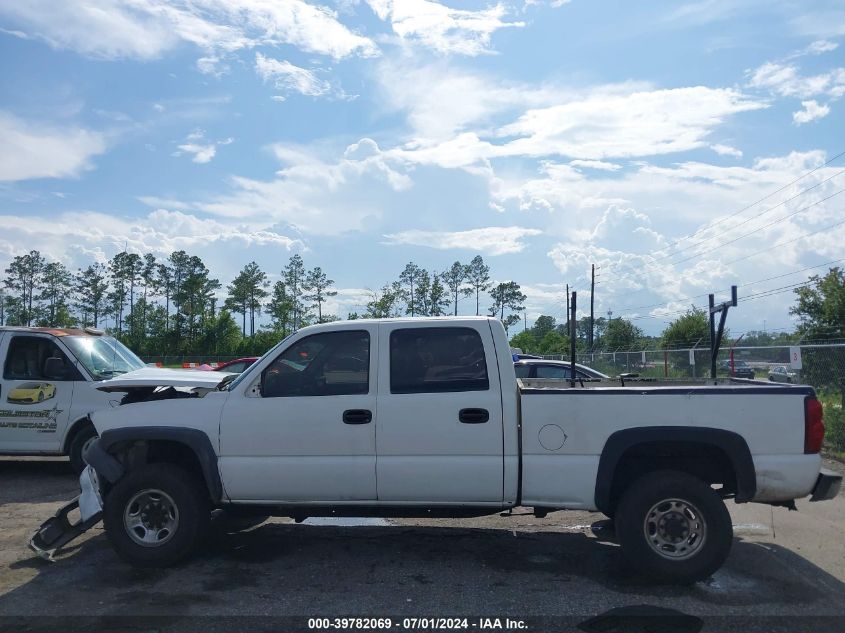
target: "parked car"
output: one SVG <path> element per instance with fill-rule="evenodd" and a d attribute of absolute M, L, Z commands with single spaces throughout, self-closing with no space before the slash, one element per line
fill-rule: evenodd
<path fill-rule="evenodd" d="M 776 366 L 768 372 L 768 379 L 773 382 L 790 383 L 797 383 L 799 379 L 798 373 L 785 366 Z"/>
<path fill-rule="evenodd" d="M 709 577 L 727 558 L 733 541 L 732 522 L 724 501 L 789 505 L 793 499 L 812 495 L 812 502 L 836 497 L 842 476 L 819 468 L 824 429 L 821 406 L 811 387 L 754 384 L 613 386 L 518 385 L 505 330 L 499 320 L 473 317 L 341 321 L 305 327 L 275 347 L 243 373 L 212 389 L 195 389 L 196 397 L 152 398 L 93 413 L 93 422 L 100 436 L 89 449 L 87 470 L 80 476 L 81 496 L 61 508 L 30 540 L 31 547 L 45 558 L 103 518 L 106 535 L 115 551 L 131 565 L 165 567 L 190 556 L 208 531 L 212 510 L 292 517 L 298 522 L 310 516 L 483 516 L 520 506 L 532 507 L 537 518 L 559 509 L 598 510 L 613 518 L 622 553 L 634 568 L 665 581 L 688 583 Z M 99 388 L 115 391 L 142 388 L 143 381 L 109 380 Z M 66 516 L 78 507 L 80 520 L 71 525 Z"/>
<path fill-rule="evenodd" d="M 213 371 L 236 373 L 240 373 L 249 367 L 261 357 L 245 357 L 219 364 Z"/>
<path fill-rule="evenodd" d="M 202 373 L 183 370 L 165 370 L 148 367 L 130 350 L 118 341 L 93 328 L 72 329 L 0 326 L 0 366 L 3 370 L 0 380 L 0 455 L 68 455 L 74 471 L 81 472 L 85 466 L 83 456 L 97 434 L 89 417 L 93 411 L 118 405 L 116 397 L 95 388 L 103 381 L 118 375 L 156 375 L 160 386 L 173 385 L 174 381 L 193 386 L 209 383 L 211 388 L 223 378 L 219 374 L 203 379 L 195 375 Z"/>
<path fill-rule="evenodd" d="M 517 378 L 541 378 L 569 380 L 571 376 L 571 363 L 564 361 L 559 361 L 527 358 L 516 361 L 514 365 Z M 610 377 L 589 367 L 576 363 L 576 380 L 609 380 Z"/>
<path fill-rule="evenodd" d="M 719 362 L 719 369 L 727 373 L 733 377 L 740 378 L 751 379 L 755 379 L 755 371 L 745 360 L 734 360 L 732 371 L 730 358 Z"/>

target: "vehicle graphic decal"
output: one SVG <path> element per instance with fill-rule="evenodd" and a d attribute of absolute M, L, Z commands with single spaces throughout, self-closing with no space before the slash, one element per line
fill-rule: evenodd
<path fill-rule="evenodd" d="M 10 390 L 6 401 L 11 404 L 23 404 L 25 405 L 36 404 L 55 398 L 57 389 L 54 384 L 46 382 L 27 382 L 16 386 Z"/>

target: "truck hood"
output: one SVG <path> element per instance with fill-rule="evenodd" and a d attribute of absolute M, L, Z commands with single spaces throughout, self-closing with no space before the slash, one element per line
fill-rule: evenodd
<path fill-rule="evenodd" d="M 96 384 L 96 389 L 107 392 L 128 392 L 138 388 L 153 387 L 180 387 L 213 389 L 224 378 L 231 374 L 226 372 L 206 371 L 187 369 L 173 369 L 150 367 L 145 367 Z"/>

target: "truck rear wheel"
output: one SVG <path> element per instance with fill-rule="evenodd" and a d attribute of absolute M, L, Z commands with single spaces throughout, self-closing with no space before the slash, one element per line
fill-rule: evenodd
<path fill-rule="evenodd" d="M 626 559 L 633 568 L 663 582 L 688 583 L 706 579 L 722 565 L 729 554 L 733 537 L 731 518 L 723 501 L 713 489 L 700 479 L 679 471 L 664 470 L 647 474 L 636 480 L 624 493 L 616 511 L 616 533 Z"/>
<path fill-rule="evenodd" d="M 133 565 L 143 567 L 166 567 L 187 558 L 206 535 L 210 518 L 210 505 L 205 487 L 192 473 L 174 464 L 148 464 L 130 472 L 117 482 L 105 500 L 103 516 L 107 536 L 120 558 Z"/>

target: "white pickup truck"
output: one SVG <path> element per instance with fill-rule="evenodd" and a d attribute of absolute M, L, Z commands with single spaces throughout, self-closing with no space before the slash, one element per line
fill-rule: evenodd
<path fill-rule="evenodd" d="M 838 493 L 841 476 L 820 470 L 819 452 L 824 434 L 821 407 L 810 387 L 723 380 L 693 385 L 585 383 L 579 385 L 543 380 L 517 382 L 505 329 L 493 318 L 355 320 L 308 327 L 285 339 L 240 376 L 223 380 L 216 390 L 198 389 L 169 400 L 152 383 L 122 376 L 99 385 L 101 389 L 126 393 L 123 405 L 91 416 L 100 436 L 87 453 L 89 466 L 80 478 L 82 494 L 41 526 L 29 545 L 46 557 L 103 517 L 108 538 L 119 555 L 136 566 L 165 566 L 187 557 L 204 536 L 214 508 L 238 515 L 287 516 L 299 521 L 309 516 L 464 517 L 497 513 L 518 505 L 532 507 L 538 517 L 559 509 L 599 510 L 615 520 L 615 531 L 627 559 L 639 569 L 664 580 L 688 582 L 707 577 L 723 563 L 732 545 L 732 523 L 723 500 L 792 505 L 795 498 L 830 499 Z M 78 506 L 82 518 L 74 525 L 66 517 Z"/>
<path fill-rule="evenodd" d="M 222 376 L 218 374 L 151 368 L 117 340 L 96 329 L 67 329 L 0 326 L 0 363 L 2 370 L 0 377 L 0 455 L 68 455 L 73 468 L 80 473 L 84 468 L 83 455 L 96 435 L 90 416 L 93 411 L 120 404 L 114 395 L 95 388 L 103 381 L 118 375 L 127 374 L 147 381 L 153 379 L 160 385 L 203 384 L 213 387 Z"/>

